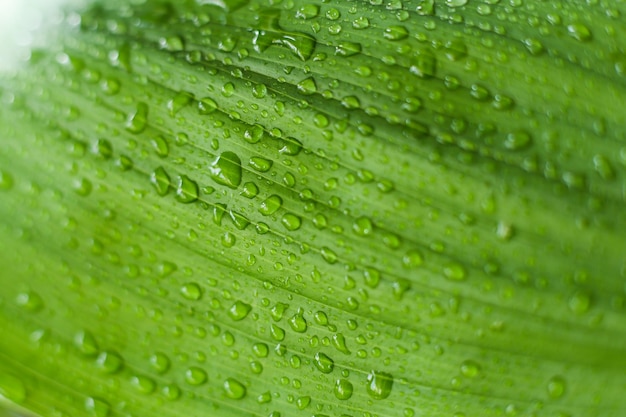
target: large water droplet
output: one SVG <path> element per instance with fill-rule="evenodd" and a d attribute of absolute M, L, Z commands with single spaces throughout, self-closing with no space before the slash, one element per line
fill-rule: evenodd
<path fill-rule="evenodd" d="M 332 372 L 334 368 L 334 361 L 328 356 L 321 352 L 317 352 L 314 358 L 314 363 L 317 369 L 321 372 L 326 374 Z"/>
<path fill-rule="evenodd" d="M 223 385 L 226 395 L 229 398 L 238 400 L 244 398 L 246 394 L 246 387 L 240 382 L 232 378 L 227 378 Z"/>
<path fill-rule="evenodd" d="M 237 321 L 243 320 L 247 316 L 251 310 L 252 306 L 248 304 L 238 300 L 229 308 L 228 314 L 232 320 Z"/>
<path fill-rule="evenodd" d="M 213 161 L 209 167 L 209 173 L 212 179 L 217 183 L 235 189 L 240 185 L 242 176 L 241 159 L 234 153 L 226 150 Z"/>
<path fill-rule="evenodd" d="M 334 393 L 337 399 L 343 400 L 347 400 L 352 397 L 353 391 L 353 384 L 346 379 L 338 379 L 335 383 L 334 389 Z"/>
<path fill-rule="evenodd" d="M 372 398 L 380 400 L 387 398 L 391 393 L 393 385 L 394 380 L 392 375 L 388 373 L 384 372 L 375 371 L 371 371 L 367 377 L 367 384 L 366 388 L 367 392 Z"/>
<path fill-rule="evenodd" d="M 185 204 L 194 202 L 198 199 L 199 195 L 199 189 L 197 183 L 185 175 L 177 176 L 176 191 L 176 199 L 180 202 Z"/>

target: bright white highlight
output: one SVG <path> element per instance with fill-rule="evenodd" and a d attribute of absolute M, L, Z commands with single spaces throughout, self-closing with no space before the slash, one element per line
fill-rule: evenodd
<path fill-rule="evenodd" d="M 63 21 L 62 8 L 70 4 L 75 5 L 83 2 L 78 0 L 0 0 L 0 71 L 15 69 L 28 60 L 31 47 L 44 45 L 46 40 L 50 37 L 55 27 Z"/>

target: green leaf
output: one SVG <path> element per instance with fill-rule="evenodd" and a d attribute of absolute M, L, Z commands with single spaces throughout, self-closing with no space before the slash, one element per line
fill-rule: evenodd
<path fill-rule="evenodd" d="M 626 100 L 623 2 L 440 1 L 153 1 L 96 3 L 74 16 L 46 48 L 36 51 L 20 73 L 0 75 L 0 298 L 0 399 L 13 411 L 48 416 L 351 416 L 521 416 L 622 417 L 626 412 L 626 211 L 626 127 L 622 107 Z"/>

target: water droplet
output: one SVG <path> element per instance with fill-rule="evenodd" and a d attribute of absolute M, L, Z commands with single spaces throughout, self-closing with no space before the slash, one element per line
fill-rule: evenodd
<path fill-rule="evenodd" d="M 25 401 L 27 397 L 27 391 L 25 386 L 22 380 L 11 374 L 0 371 L 0 398 L 3 397 L 9 400 L 19 404 Z"/>
<path fill-rule="evenodd" d="M 176 191 L 176 197 L 177 201 L 181 202 L 186 204 L 194 202 L 198 199 L 199 193 L 199 189 L 197 183 L 185 175 L 177 176 Z"/>
<path fill-rule="evenodd" d="M 380 281 L 380 273 L 377 269 L 367 267 L 363 272 L 363 273 L 365 284 L 371 288 L 375 288 L 379 285 Z"/>
<path fill-rule="evenodd" d="M 259 189 L 257 185 L 251 182 L 247 182 L 245 183 L 244 183 L 242 188 L 241 195 L 247 198 L 251 199 L 257 196 L 259 192 Z"/>
<path fill-rule="evenodd" d="M 577 314 L 582 314 L 586 313 L 589 309 L 591 305 L 592 300 L 591 295 L 587 292 L 582 290 L 578 290 L 568 299 L 568 305 L 571 311 Z"/>
<path fill-rule="evenodd" d="M 85 409 L 91 416 L 96 417 L 109 417 L 111 410 L 111 406 L 106 400 L 95 397 L 88 397 L 85 401 L 84 405 Z"/>
<path fill-rule="evenodd" d="M 27 291 L 18 294 L 15 300 L 17 305 L 29 311 L 34 312 L 40 311 L 43 308 L 44 304 L 43 300 L 39 294 L 33 291 Z"/>
<path fill-rule="evenodd" d="M 75 180 L 73 184 L 73 188 L 76 193 L 77 194 L 84 197 L 88 196 L 91 192 L 93 188 L 91 181 L 85 178 L 82 178 Z"/>
<path fill-rule="evenodd" d="M 273 164 L 272 160 L 260 157 L 251 157 L 249 160 L 249 165 L 256 170 L 260 172 L 266 172 L 270 170 Z"/>
<path fill-rule="evenodd" d="M 236 380 L 232 378 L 227 378 L 223 385 L 225 392 L 227 397 L 236 400 L 244 398 L 246 394 L 246 388 L 243 384 Z"/>
<path fill-rule="evenodd" d="M 527 132 L 523 131 L 517 131 L 508 134 L 504 143 L 504 148 L 511 150 L 520 150 L 527 147 L 531 144 L 531 136 Z"/>
<path fill-rule="evenodd" d="M 301 226 L 301 218 L 291 213 L 285 213 L 282 218 L 281 222 L 286 229 L 290 231 L 294 231 L 300 228 Z"/>
<path fill-rule="evenodd" d="M 218 106 L 217 102 L 211 98 L 209 97 L 204 97 L 198 101 L 198 110 L 199 114 L 203 115 L 207 115 L 212 113 L 217 110 Z"/>
<path fill-rule="evenodd" d="M 314 358 L 314 363 L 316 368 L 321 372 L 327 374 L 333 371 L 334 367 L 334 361 L 328 356 L 321 352 L 317 352 Z"/>
<path fill-rule="evenodd" d="M 418 14 L 423 16 L 428 15 L 434 15 L 434 0 L 417 0 L 417 4 L 416 11 Z"/>
<path fill-rule="evenodd" d="M 423 264 L 423 258 L 420 252 L 416 250 L 410 250 L 403 256 L 402 261 L 403 266 L 410 269 L 418 267 Z"/>
<path fill-rule="evenodd" d="M 480 367 L 478 363 L 472 360 L 467 360 L 462 363 L 460 368 L 462 376 L 463 375 L 472 378 L 477 376 L 480 371 Z"/>
<path fill-rule="evenodd" d="M 353 223 L 352 228 L 355 233 L 360 236 L 368 236 L 372 234 L 374 229 L 374 225 L 370 218 L 362 216 L 356 219 Z"/>
<path fill-rule="evenodd" d="M 268 346 L 264 343 L 262 343 L 258 342 L 260 343 L 255 343 L 252 348 L 252 349 L 256 356 L 262 358 L 267 357 L 269 353 L 269 350 Z"/>
<path fill-rule="evenodd" d="M 467 4 L 468 2 L 468 0 L 445 0 L 445 2 L 446 6 L 451 7 L 451 8 L 463 6 Z"/>
<path fill-rule="evenodd" d="M 297 9 L 295 16 L 298 19 L 304 19 L 306 20 L 311 19 L 315 17 L 319 14 L 320 9 L 318 5 L 312 4 L 306 4 Z"/>
<path fill-rule="evenodd" d="M 96 355 L 99 350 L 98 345 L 94 336 L 88 331 L 82 330 L 77 333 L 74 337 L 74 344 L 83 355 L 89 356 Z"/>
<path fill-rule="evenodd" d="M 185 47 L 183 39 L 180 36 L 175 35 L 159 39 L 159 45 L 161 49 L 163 49 L 174 52 L 183 51 Z"/>
<path fill-rule="evenodd" d="M 317 86 L 314 79 L 310 77 L 299 82 L 296 86 L 299 92 L 303 95 L 311 95 L 317 92 Z"/>
<path fill-rule="evenodd" d="M 384 38 L 392 41 L 401 40 L 407 38 L 409 34 L 408 30 L 403 26 L 391 26 L 386 28 L 384 32 Z"/>
<path fill-rule="evenodd" d="M 564 379 L 560 376 L 556 376 L 551 378 L 548 382 L 547 387 L 547 391 L 549 398 L 553 399 L 557 399 L 563 396 L 565 392 L 566 388 L 566 384 Z"/>
<path fill-rule="evenodd" d="M 434 77 L 436 70 L 436 58 L 430 51 L 426 50 L 420 50 L 414 58 L 413 56 L 412 63 L 409 68 L 409 72 L 421 78 L 425 78 Z"/>
<path fill-rule="evenodd" d="M 183 297 L 189 300 L 198 301 L 202 296 L 202 290 L 200 286 L 196 283 L 190 282 L 192 283 L 188 283 L 181 285 L 180 291 Z"/>
<path fill-rule="evenodd" d="M 111 142 L 105 139 L 98 139 L 94 144 L 92 149 L 94 153 L 104 159 L 110 159 L 113 154 L 113 147 Z"/>
<path fill-rule="evenodd" d="M 567 26 L 568 34 L 575 39 L 579 41 L 589 41 L 592 37 L 591 30 L 590 32 L 589 28 L 581 23 L 576 23 Z"/>
<path fill-rule="evenodd" d="M 217 157 L 209 166 L 209 173 L 211 177 L 216 183 L 235 189 L 240 185 L 242 176 L 241 160 L 234 152 L 226 151 Z"/>
<path fill-rule="evenodd" d="M 304 396 L 296 399 L 296 406 L 299 410 L 303 410 L 307 408 L 310 405 L 311 401 L 311 397 L 309 396 Z"/>
<path fill-rule="evenodd" d="M 265 97 L 267 93 L 267 89 L 266 85 L 262 84 L 256 84 L 253 86 L 253 90 L 252 92 L 254 97 L 260 99 Z"/>
<path fill-rule="evenodd" d="M 175 384 L 167 384 L 169 385 L 165 385 L 162 389 L 161 392 L 165 398 L 171 401 L 173 401 L 179 398 L 181 394 L 181 391 L 179 387 Z"/>
<path fill-rule="evenodd" d="M 252 306 L 248 304 L 238 300 L 229 308 L 228 314 L 232 320 L 237 321 L 243 320 L 250 312 L 252 308 Z"/>
<path fill-rule="evenodd" d="M 176 96 L 167 102 L 167 107 L 169 111 L 170 116 L 174 116 L 184 107 L 190 104 L 194 99 L 193 95 L 189 92 L 181 91 L 176 94 Z"/>
<path fill-rule="evenodd" d="M 150 175 L 150 181 L 154 187 L 158 195 L 163 196 L 167 195 L 170 189 L 171 181 L 169 176 L 163 167 L 157 167 Z"/>
<path fill-rule="evenodd" d="M 334 393 L 337 399 L 342 400 L 347 400 L 352 397 L 353 391 L 353 384 L 346 379 L 338 379 L 335 383 L 334 389 Z"/>
<path fill-rule="evenodd" d="M 285 330 L 280 327 L 274 324 L 271 324 L 270 329 L 270 334 L 272 335 L 273 339 L 277 341 L 281 341 L 284 340 L 285 336 Z"/>
<path fill-rule="evenodd" d="M 445 50 L 445 56 L 451 61 L 457 61 L 463 58 L 467 55 L 467 46 L 462 40 L 458 39 L 453 39 L 445 42 L 444 46 Z"/>
<path fill-rule="evenodd" d="M 148 394 L 153 393 L 156 387 L 156 383 L 150 378 L 143 376 L 136 375 L 131 377 L 130 381 L 131 385 L 139 392 L 143 394 Z"/>
<path fill-rule="evenodd" d="M 171 362 L 169 358 L 165 354 L 157 352 L 150 356 L 149 361 L 150 365 L 156 372 L 160 374 L 164 373 L 169 370 Z"/>
<path fill-rule="evenodd" d="M 345 336 L 341 333 L 337 333 L 333 335 L 332 339 L 332 343 L 335 348 L 341 352 L 345 354 L 349 354 L 351 353 L 347 346 Z"/>
<path fill-rule="evenodd" d="M 275 195 L 271 195 L 262 202 L 260 206 L 259 211 L 262 215 L 267 216 L 271 215 L 277 211 L 281 207 L 283 202 L 281 197 Z"/>
<path fill-rule="evenodd" d="M 367 392 L 371 397 L 375 399 L 380 400 L 387 398 L 391 393 L 393 385 L 394 380 L 392 375 L 388 373 L 384 372 L 375 371 L 371 371 L 367 377 L 367 384 L 366 388 Z"/>
<path fill-rule="evenodd" d="M 301 333 L 306 332 L 307 328 L 307 323 L 303 315 L 305 311 L 302 309 L 298 309 L 297 313 L 292 316 L 289 320 L 290 327 L 296 332 Z"/>
<path fill-rule="evenodd" d="M 370 26 L 370 22 L 368 18 L 363 16 L 356 18 L 352 23 L 352 27 L 355 29 L 365 29 L 369 27 Z"/>
<path fill-rule="evenodd" d="M 356 109 L 360 107 L 361 105 L 360 101 L 359 101 L 358 97 L 354 96 L 345 96 L 341 101 L 342 106 L 348 109 Z"/>
<path fill-rule="evenodd" d="M 162 158 L 167 157 L 169 154 L 169 146 L 165 138 L 164 137 L 159 135 L 151 139 L 151 144 L 157 155 Z"/>
<path fill-rule="evenodd" d="M 279 24 L 280 10 L 270 9 L 260 16 L 259 25 L 260 29 L 254 30 L 253 46 L 256 52 L 262 53 L 272 45 L 277 45 L 283 47 L 303 61 L 308 60 L 313 53 L 316 45 L 316 39 L 305 33 L 285 31 Z"/>
<path fill-rule="evenodd" d="M 246 217 L 239 213 L 232 210 L 229 210 L 229 216 L 235 226 L 238 230 L 243 230 L 250 224 L 250 220 Z"/>
<path fill-rule="evenodd" d="M 462 281 L 466 279 L 467 275 L 465 268 L 461 264 L 455 263 L 448 263 L 443 269 L 444 276 L 448 279 L 455 281 Z"/>
<path fill-rule="evenodd" d="M 259 142 L 263 137 L 264 133 L 264 128 L 260 125 L 256 124 L 251 127 L 245 130 L 244 134 L 244 138 L 248 143 L 255 144 Z"/>
<path fill-rule="evenodd" d="M 135 109 L 133 113 L 129 114 L 126 125 L 126 129 L 132 133 L 136 134 L 140 133 L 144 131 L 147 125 L 148 119 L 148 112 L 149 108 L 147 104 L 142 102 L 138 102 Z"/>
<path fill-rule="evenodd" d="M 351 42 L 347 41 L 342 41 L 335 46 L 335 55 L 339 56 L 346 57 L 352 56 L 361 53 L 362 47 L 360 43 Z"/>
<path fill-rule="evenodd" d="M 195 386 L 201 385 L 206 382 L 208 377 L 206 372 L 202 369 L 198 367 L 191 367 L 186 370 L 185 375 L 185 379 L 188 384 Z"/>
<path fill-rule="evenodd" d="M 102 351 L 98 356 L 95 363 L 97 368 L 101 371 L 108 374 L 113 374 L 119 371 L 123 368 L 124 364 L 124 360 L 118 353 L 109 351 Z"/>
<path fill-rule="evenodd" d="M 324 260 L 330 264 L 334 264 L 338 261 L 338 257 L 336 253 L 331 249 L 325 246 L 320 249 L 320 252 Z"/>
<path fill-rule="evenodd" d="M 270 311 L 272 318 L 276 321 L 280 321 L 282 318 L 284 313 L 290 305 L 283 303 L 279 302 L 274 305 Z"/>

